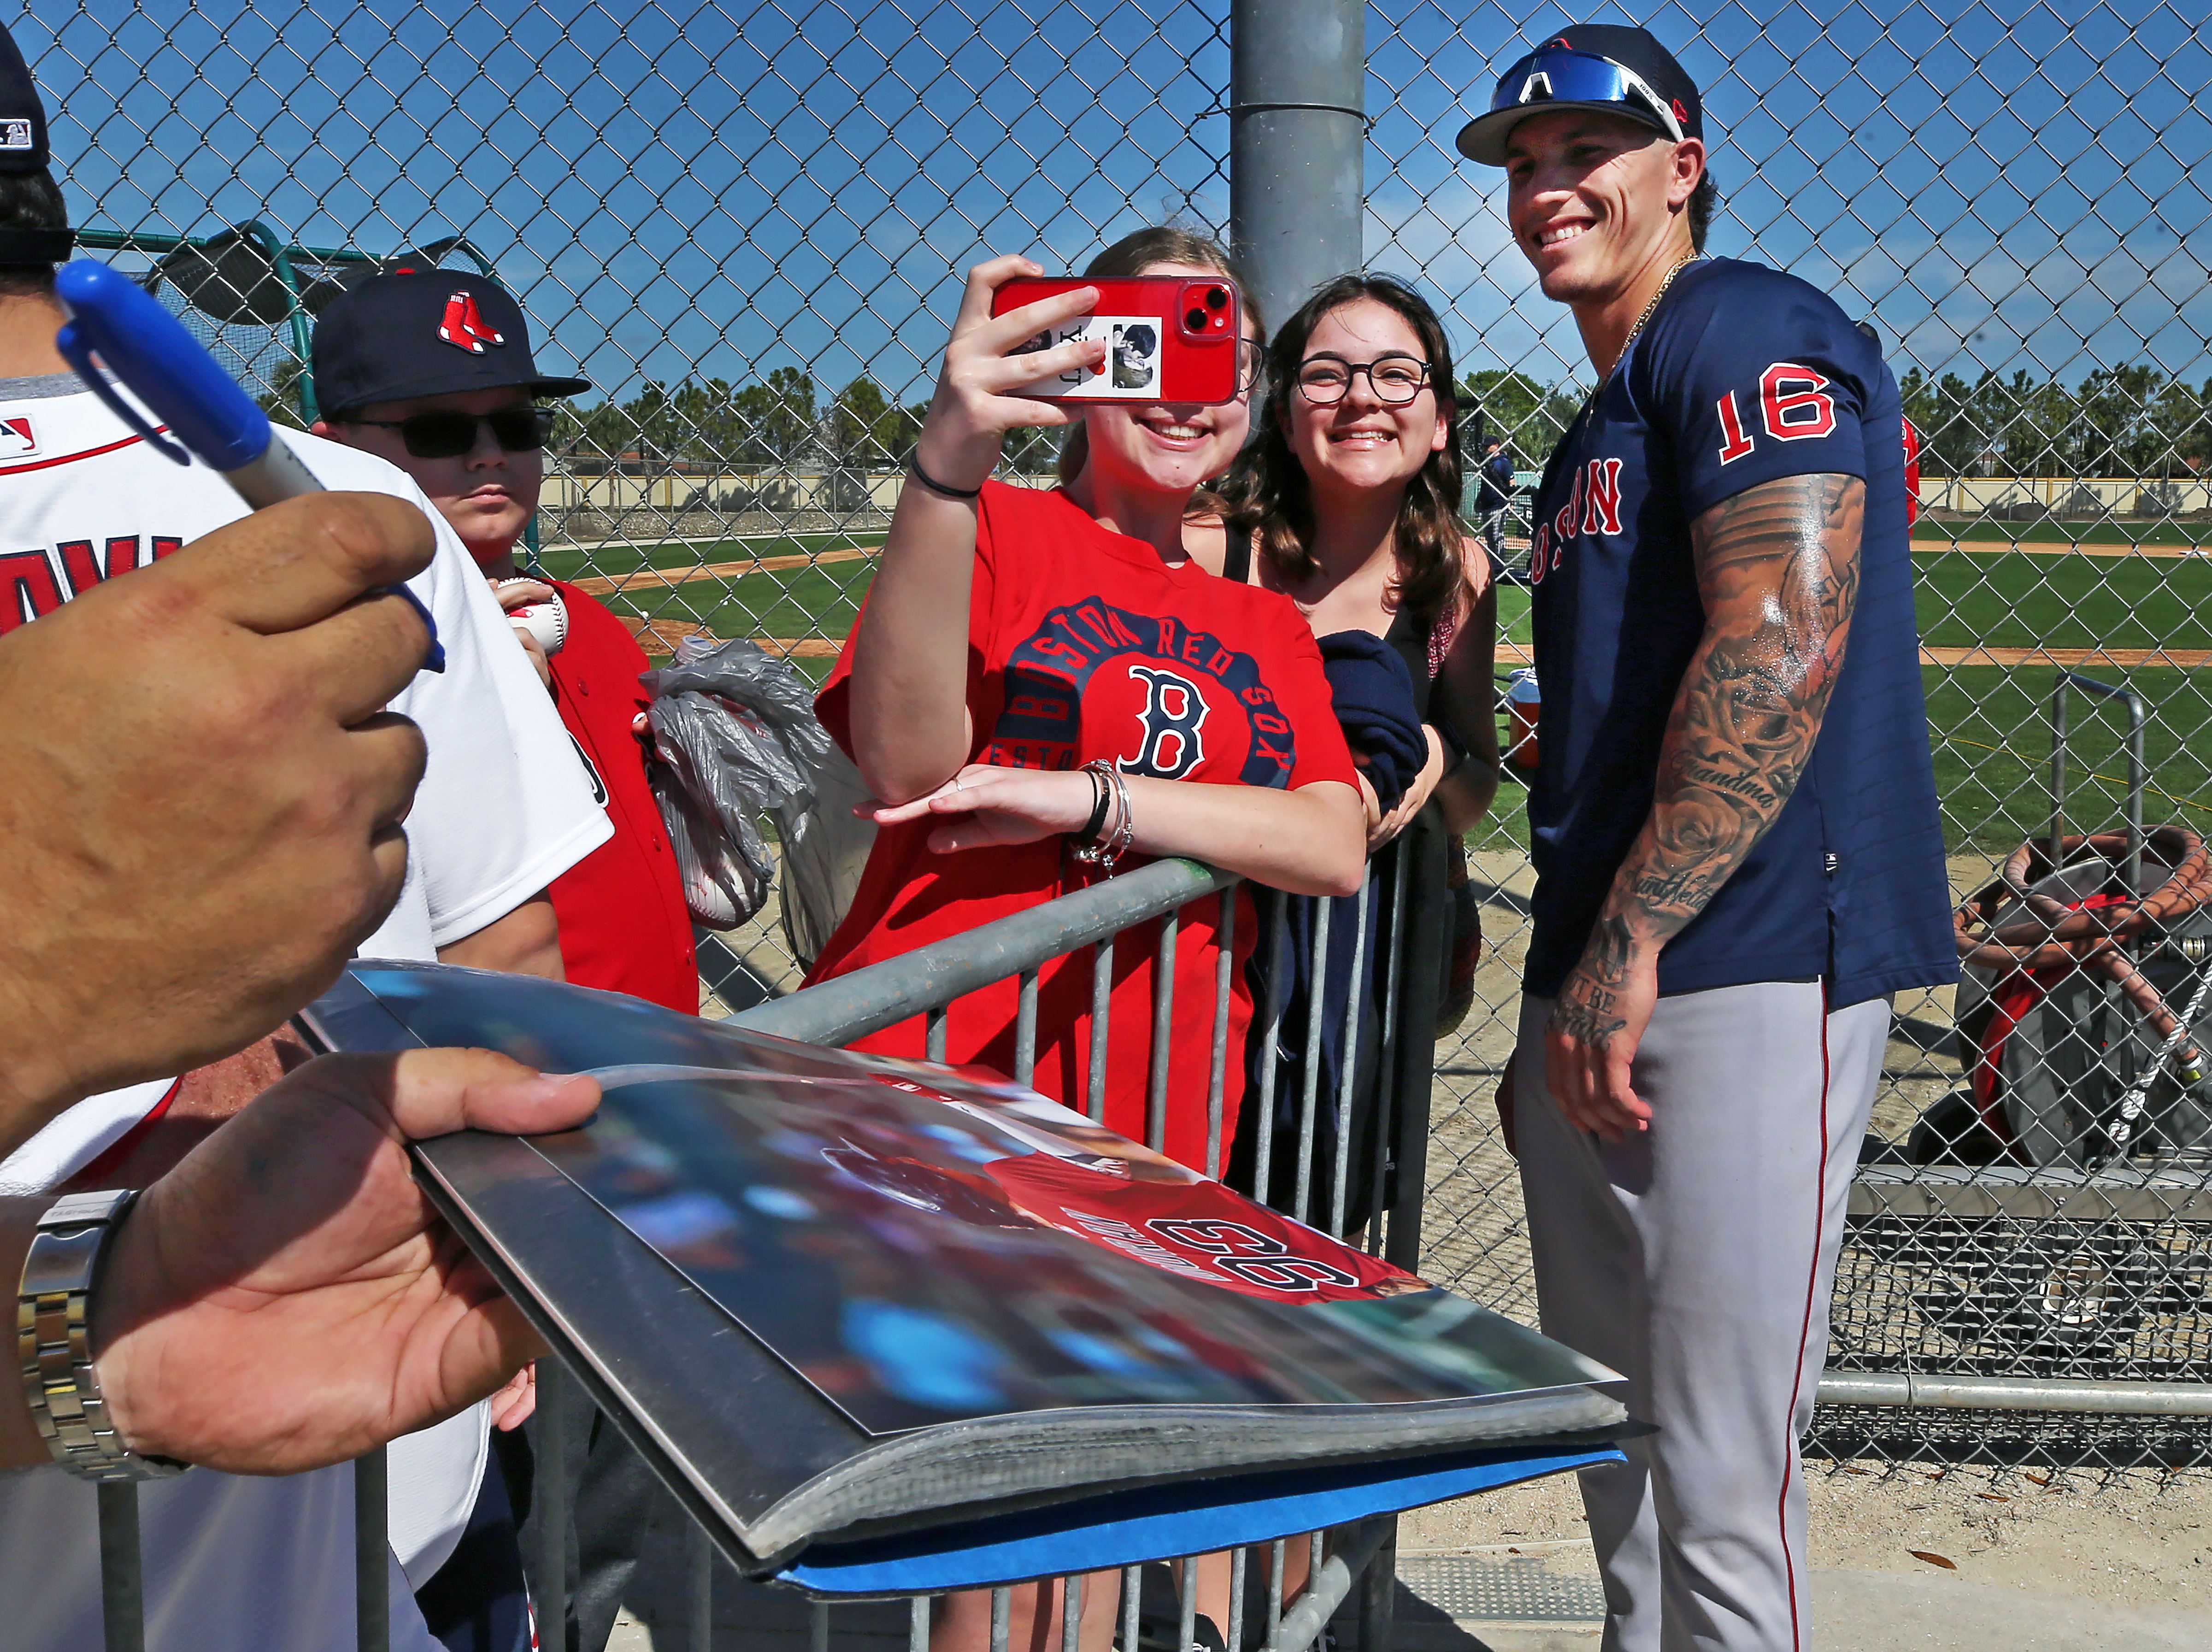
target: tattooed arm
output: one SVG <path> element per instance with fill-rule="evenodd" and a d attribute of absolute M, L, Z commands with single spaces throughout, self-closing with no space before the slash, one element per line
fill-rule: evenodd
<path fill-rule="evenodd" d="M 1711 508 L 1692 525 L 1693 557 L 1707 623 L 1677 694 L 1662 745 L 1653 810 L 1617 873 L 1581 960 L 1563 985 L 1546 1033 L 1547 1079 L 1555 1099 L 1574 1125 L 1617 1140 L 1649 1125 L 1650 1108 L 1632 1092 L 1630 1066 L 1655 1005 L 1660 950 L 1703 910 L 1776 818 L 1808 761 L 1844 654 L 1857 592 L 1864 483 L 1855 477 L 1823 474 L 1788 477 L 1753 488 Z"/>

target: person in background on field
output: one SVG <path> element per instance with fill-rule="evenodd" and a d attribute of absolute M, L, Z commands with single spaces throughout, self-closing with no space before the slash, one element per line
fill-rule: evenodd
<path fill-rule="evenodd" d="M 1448 832 L 1463 835 L 1487 811 L 1498 780 L 1493 696 L 1495 598 L 1489 568 L 1461 524 L 1451 357 L 1439 318 L 1416 290 L 1389 276 L 1346 275 L 1324 284 L 1278 331 L 1268 351 L 1267 395 L 1255 440 L 1222 489 L 1229 504 L 1221 571 L 1291 596 L 1319 639 L 1340 718 L 1376 807 L 1368 831 L 1370 850 L 1391 841 L 1433 799 Z M 1364 981 L 1351 981 L 1358 903 L 1342 899 L 1332 914 L 1327 982 L 1309 980 L 1311 917 L 1294 906 L 1286 965 L 1298 985 L 1285 1001 L 1272 1121 L 1279 1145 L 1296 1144 L 1307 1016 L 1316 1005 L 1362 1005 L 1353 1119 L 1371 1091 L 1382 1030 L 1373 994 L 1385 902 L 1370 900 Z M 1336 1099 L 1349 1015 L 1328 1013 L 1322 1026 L 1319 1164 L 1334 1169 Z M 1346 1203 L 1347 1229 L 1364 1221 L 1372 1181 L 1361 1131 Z M 1277 1151 L 1265 1197 L 1283 1204 L 1296 1180 L 1295 1151 Z M 1326 1225 L 1328 1177 L 1317 1175 L 1311 1219 Z M 1248 1059 L 1256 1100 L 1258 1061 Z"/>
<path fill-rule="evenodd" d="M 506 609 L 556 601 L 566 610 L 566 635 L 550 654 L 520 627 L 514 633 L 544 682 L 615 829 L 612 837 L 550 885 L 566 976 L 572 984 L 629 993 L 689 1015 L 700 1007 L 696 948 L 673 850 L 647 782 L 639 723 L 649 699 L 638 681 L 648 661 L 624 623 L 573 583 L 520 577 L 514 550 L 538 504 L 551 412 L 535 400 L 588 390 L 586 380 L 544 375 L 534 364 L 526 321 L 515 301 L 494 282 L 473 272 L 401 270 L 368 277 L 335 301 L 319 319 L 312 343 L 318 398 L 328 411 L 315 432 L 385 459 L 412 477 L 458 536 Z M 650 1525 L 670 1512 L 649 1468 L 596 1408 L 577 1404 L 564 1412 L 575 1557 L 566 1585 L 571 1644 L 594 1652 L 606 1643 Z M 510 1398 L 496 1444 L 511 1485 L 534 1484 L 533 1453 L 544 1427 L 526 1372 Z M 463 1578 L 450 1601 L 429 1602 L 434 1620 L 483 1614 Z M 525 1557 L 535 1567 L 526 1509 L 512 1510 Z"/>
<path fill-rule="evenodd" d="M 1668 50 L 1640 27 L 1571 24 L 1511 63 L 1457 145 L 1472 161 L 1504 168 L 1507 224 L 1548 298 L 1571 310 L 1596 384 L 1552 454 L 1536 498 L 1529 580 L 1543 729 L 1528 808 L 1535 884 L 1517 1048 L 1508 1077 L 1543 1330 L 1629 1378 L 1629 1412 L 1656 1431 L 1623 1442 L 1626 1461 L 1581 1472 L 1583 1494 L 1607 1596 L 1606 1647 L 1622 1652 L 1766 1652 L 1812 1645 L 1801 1449 L 1822 1368 L 1848 1193 L 1882 1071 L 1893 993 L 1955 981 L 1959 969 L 1916 635 L 1898 387 L 1877 350 L 1826 295 L 1787 273 L 1704 252 L 1714 201 L 1698 88 Z"/>
<path fill-rule="evenodd" d="M 1032 380 L 1104 366 L 1103 340 L 1017 353 L 1042 331 L 1088 313 L 1098 295 L 1088 287 L 991 317 L 994 291 L 1039 266 L 1009 256 L 973 269 L 872 587 L 817 708 L 876 794 L 880 831 L 852 908 L 809 979 L 826 980 L 1084 887 L 1133 860 L 1188 854 L 1298 894 L 1342 895 L 1358 888 L 1364 860 L 1364 810 L 1310 629 L 1282 596 L 1217 579 L 1193 553 L 1222 529 L 1193 506 L 1200 483 L 1225 471 L 1250 428 L 1246 393 L 1218 406 L 1158 404 L 1131 397 L 1059 406 L 1016 393 Z M 1194 1168 L 1208 1168 L 1208 1100 L 1220 907 L 1207 899 L 1182 916 L 1164 1129 L 1147 1118 L 1154 944 L 1139 931 L 1115 948 L 1103 1122 Z M 1089 1093 L 1091 965 L 1088 953 L 1044 966 L 1039 980 L 1035 1086 L 1080 1109 Z M 1087 276 L 1234 276 L 1225 255 L 1210 240 L 1158 228 L 1128 235 L 1091 262 Z M 1012 1071 L 1017 992 L 1010 983 L 956 1000 L 945 1025 L 949 1060 Z M 1058 489 L 1031 491 L 989 480 L 1008 430 L 1071 426 Z M 988 1644 L 989 1594 L 951 1596 L 938 1625 L 940 1647 Z M 1057 1636 L 1056 1586 L 1018 1594 L 1015 1635 Z M 925 1029 L 920 1017 L 860 1042 L 860 1049 L 921 1057 Z M 1238 1070 L 1251 1001 L 1240 968 L 1231 970 L 1229 1070 Z M 1094 1579 L 1084 1607 L 1085 1643 L 1111 1632 L 1115 1589 Z M 1257 926 L 1249 895 L 1238 890 L 1233 945 L 1240 966 Z M 1255 359 L 1261 324 L 1247 303 L 1244 333 Z"/>
<path fill-rule="evenodd" d="M 1482 535 L 1493 575 L 1505 567 L 1504 530 L 1514 487 L 1514 460 L 1498 437 L 1486 438 L 1478 472 L 1477 513 L 1482 523 Z"/>

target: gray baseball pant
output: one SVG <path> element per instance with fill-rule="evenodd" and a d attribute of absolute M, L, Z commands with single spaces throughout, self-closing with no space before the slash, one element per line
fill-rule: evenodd
<path fill-rule="evenodd" d="M 1662 997 L 1632 1065 L 1633 1088 L 1655 1110 L 1650 1128 L 1619 1146 L 1569 1127 L 1545 1086 L 1542 1036 L 1552 1001 L 1524 998 L 1515 1076 L 1517 1146 L 1544 1333 L 1627 1376 L 1630 1413 L 1658 1432 L 1624 1445 L 1628 1462 L 1582 1471 L 1581 1487 L 1608 1605 L 1604 1652 L 1804 1652 L 1812 1645 L 1805 1568 L 1805 1497 L 1799 1452 L 1826 1351 L 1828 1309 L 1850 1181 L 1881 1075 L 1891 1010 L 1881 998 L 1828 1013 L 1822 984 L 1776 981 Z"/>

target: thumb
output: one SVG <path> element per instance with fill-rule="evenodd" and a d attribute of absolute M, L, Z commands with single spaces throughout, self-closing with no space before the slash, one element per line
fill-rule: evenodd
<path fill-rule="evenodd" d="M 601 1088 L 595 1079 L 578 1075 L 544 1074 L 506 1055 L 483 1049 L 447 1048 L 409 1051 L 398 1057 L 388 1092 L 391 1122 L 404 1139 L 421 1140 L 470 1128 L 510 1133 L 539 1133 L 572 1128 L 587 1121 L 598 1106 Z"/>

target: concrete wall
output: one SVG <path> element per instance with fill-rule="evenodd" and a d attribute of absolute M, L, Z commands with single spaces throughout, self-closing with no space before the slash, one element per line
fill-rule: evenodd
<path fill-rule="evenodd" d="M 587 509 L 615 515 L 642 509 L 673 513 L 696 510 L 725 511 L 724 501 L 734 495 L 752 495 L 726 507 L 726 511 L 763 510 L 780 514 L 820 513 L 838 515 L 890 512 L 906 480 L 903 472 L 880 474 L 847 472 L 732 473 L 646 476 L 552 474 L 545 478 L 542 506 L 555 513 Z M 1000 473 L 998 479 L 1015 485 L 1056 486 L 1056 478 Z"/>
<path fill-rule="evenodd" d="M 2084 519 L 2104 513 L 2133 515 L 2146 492 L 2166 511 L 2186 513 L 2212 510 L 2212 478 L 2189 478 L 2169 481 L 2152 478 L 1982 477 L 1923 477 L 1919 494 L 1923 507 L 1969 514 L 2027 505 L 2039 506 L 2063 518 Z"/>
<path fill-rule="evenodd" d="M 639 509 L 720 509 L 726 498 L 750 494 L 757 502 L 743 507 L 778 512 L 888 510 L 895 504 L 903 477 L 901 474 L 731 473 L 648 476 L 554 474 L 546 478 L 542 503 L 555 511 L 588 509 L 615 514 Z"/>

